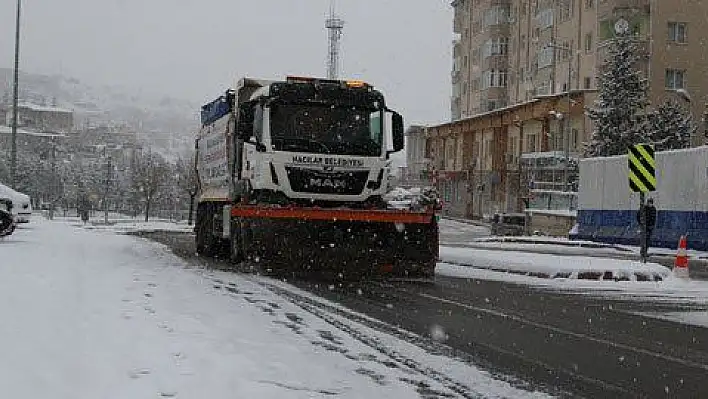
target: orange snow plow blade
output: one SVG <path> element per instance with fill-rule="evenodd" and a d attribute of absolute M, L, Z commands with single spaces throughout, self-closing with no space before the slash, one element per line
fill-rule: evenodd
<path fill-rule="evenodd" d="M 428 224 L 432 223 L 435 216 L 434 213 L 384 210 L 333 209 L 315 208 L 283 208 L 251 206 L 233 206 L 230 213 L 234 217 L 257 218 L 292 219 L 307 220 L 336 221 L 355 221 L 368 222 L 418 224 Z"/>

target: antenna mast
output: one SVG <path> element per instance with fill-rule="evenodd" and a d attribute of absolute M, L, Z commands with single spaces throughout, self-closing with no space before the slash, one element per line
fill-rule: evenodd
<path fill-rule="evenodd" d="M 330 14 L 325 25 L 329 32 L 329 47 L 328 62 L 327 66 L 329 79 L 338 79 L 340 44 L 343 29 L 344 27 L 344 21 L 335 15 L 335 0 L 331 0 L 330 5 Z"/>

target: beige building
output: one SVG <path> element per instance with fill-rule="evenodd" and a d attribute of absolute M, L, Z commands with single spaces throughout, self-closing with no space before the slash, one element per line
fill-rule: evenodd
<path fill-rule="evenodd" d="M 641 66 L 650 82 L 650 102 L 658 104 L 670 95 L 684 102 L 675 90 L 685 89 L 692 99 L 689 105 L 696 120 L 700 122 L 708 99 L 708 87 L 703 80 L 708 74 L 707 42 L 701 32 L 708 31 L 708 2 L 691 0 L 454 0 L 454 31 L 456 35 L 452 76 L 451 123 L 427 128 L 429 156 L 441 189 L 449 200 L 447 208 L 450 213 L 475 217 L 501 211 L 508 212 L 520 211 L 527 207 L 547 206 L 551 210 L 573 209 L 575 164 L 592 130 L 591 123 L 585 115 L 585 107 L 591 106 L 596 96 L 598 70 L 604 61 L 606 47 L 618 28 L 630 29 L 645 48 L 648 58 Z M 702 143 L 702 128 L 693 143 Z"/>
<path fill-rule="evenodd" d="M 684 88 L 692 96 L 692 110 L 700 119 L 708 96 L 708 86 L 701 84 L 708 71 L 708 59 L 703 56 L 708 44 L 703 37 L 708 30 L 704 23 L 708 18 L 708 3 L 696 0 L 456 0 L 451 3 L 455 10 L 454 30 L 457 37 L 454 44 L 453 91 L 451 102 L 452 121 L 462 119 L 545 95 L 561 94 L 569 90 L 590 90 L 596 88 L 597 69 L 603 63 L 604 49 L 614 34 L 616 26 L 624 21 L 643 43 L 649 57 L 642 67 L 650 81 L 652 103 L 658 103 L 668 95 L 674 95 L 669 90 Z"/>

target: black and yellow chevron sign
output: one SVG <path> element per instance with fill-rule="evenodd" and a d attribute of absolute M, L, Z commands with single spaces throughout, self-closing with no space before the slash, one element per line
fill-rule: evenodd
<path fill-rule="evenodd" d="M 639 144 L 630 147 L 628 160 L 629 170 L 629 185 L 631 190 L 635 192 L 649 192 L 656 191 L 655 160 L 655 154 L 653 146 L 648 144 Z"/>

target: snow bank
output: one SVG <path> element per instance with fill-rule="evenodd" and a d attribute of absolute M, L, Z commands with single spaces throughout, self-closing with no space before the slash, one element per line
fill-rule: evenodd
<path fill-rule="evenodd" d="M 84 228 L 90 230 L 101 230 L 120 233 L 136 233 L 141 232 L 145 233 L 150 232 L 171 232 L 190 233 L 194 231 L 194 226 L 190 226 L 185 222 L 155 221 L 144 222 L 138 221 L 111 222 L 107 225 L 100 222 L 95 221 L 81 226 Z M 81 222 L 72 223 L 77 226 Z"/>
<path fill-rule="evenodd" d="M 684 324 L 708 328 L 708 311 L 693 311 L 689 312 L 675 312 L 653 313 L 638 313 L 641 315 Z"/>
<path fill-rule="evenodd" d="M 644 281 L 659 281 L 667 279 L 672 273 L 669 269 L 661 265 L 650 263 L 644 264 L 635 261 L 573 256 L 574 257 L 511 251 L 497 251 L 463 248 L 440 247 L 440 258 L 442 262 L 459 265 L 525 275 L 543 278 L 563 278 L 597 280 Z"/>
<path fill-rule="evenodd" d="M 436 189 L 432 187 L 416 187 L 408 189 L 405 189 L 401 187 L 396 187 L 385 194 L 383 198 L 391 209 L 417 209 L 431 205 L 439 204 L 439 195 Z"/>
<path fill-rule="evenodd" d="M 702 281 L 690 281 L 674 278 L 670 275 L 663 282 L 609 281 L 596 281 L 577 279 L 545 279 L 524 275 L 456 265 L 445 263 L 439 263 L 436 269 L 437 274 L 446 276 L 504 282 L 530 286 L 549 291 L 626 301 L 653 302 L 664 302 L 668 303 L 704 307 L 708 306 L 708 282 Z"/>
<path fill-rule="evenodd" d="M 152 219 L 147 222 L 140 218 L 135 218 L 117 214 L 109 214 L 108 224 L 106 224 L 102 215 L 92 217 L 85 225 L 78 217 L 55 217 L 54 220 L 65 223 L 74 227 L 80 227 L 87 230 L 105 231 L 115 233 L 136 233 L 143 232 L 147 233 L 152 232 L 167 232 L 190 233 L 194 231 L 194 226 L 188 225 L 186 221 L 178 222 L 172 221 L 165 219 Z"/>

